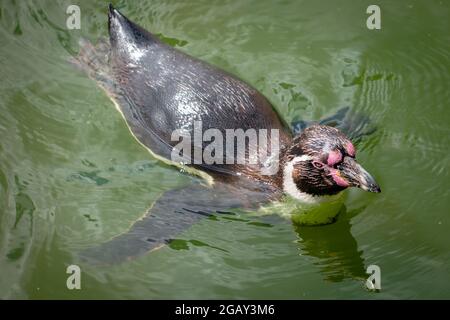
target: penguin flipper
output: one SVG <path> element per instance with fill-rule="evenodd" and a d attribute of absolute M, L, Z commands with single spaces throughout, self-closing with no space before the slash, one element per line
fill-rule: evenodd
<path fill-rule="evenodd" d="M 197 184 L 166 192 L 159 198 L 143 217 L 135 222 L 128 231 L 115 237 L 108 241 L 99 245 L 85 250 L 80 253 L 80 258 L 87 263 L 94 265 L 110 265 L 124 262 L 158 249 L 170 243 L 171 240 L 197 222 L 215 214 L 225 214 L 229 209 L 251 207 L 257 204 L 264 203 L 267 197 L 264 193 L 247 190 L 230 190 L 230 186 L 220 183 L 215 183 L 214 188 Z M 238 191 L 238 195 L 233 193 Z"/>
<path fill-rule="evenodd" d="M 308 127 L 314 124 L 326 125 L 337 128 L 345 134 L 354 142 L 357 143 L 363 139 L 364 137 L 372 134 L 376 131 L 376 127 L 367 116 L 361 113 L 351 111 L 349 107 L 343 107 L 334 114 L 318 121 L 306 121 L 302 120 L 293 122 L 291 123 L 292 129 L 295 135 L 299 134 Z"/>
<path fill-rule="evenodd" d="M 376 131 L 376 125 L 372 122 L 368 116 L 360 112 L 353 112 L 349 107 L 345 107 L 340 109 L 333 115 L 324 119 L 319 121 L 320 124 L 327 125 L 335 127 L 341 131 L 357 145 L 363 138 L 372 134 Z"/>
<path fill-rule="evenodd" d="M 328 117 L 315 121 L 300 120 L 291 122 L 291 126 L 294 134 L 296 135 L 301 134 L 302 131 L 311 126 L 315 124 L 327 125 L 333 127 L 337 127 L 339 130 L 342 126 L 344 121 L 347 115 L 350 108 L 348 107 L 344 107 L 339 109 L 336 113 Z"/>

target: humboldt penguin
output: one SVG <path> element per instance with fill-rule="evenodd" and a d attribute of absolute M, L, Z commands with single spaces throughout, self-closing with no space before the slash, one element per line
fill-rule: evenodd
<path fill-rule="evenodd" d="M 214 66 L 190 56 L 164 43 L 155 36 L 127 18 L 110 4 L 108 17 L 109 41 L 100 42 L 95 45 L 82 40 L 80 53 L 73 60 L 88 76 L 95 80 L 112 100 L 138 142 L 160 160 L 179 166 L 206 179 L 187 187 L 164 193 L 131 229 L 96 248 L 86 251 L 84 256 L 110 262 L 121 261 L 161 247 L 201 218 L 236 208 L 256 209 L 265 204 L 283 199 L 285 194 L 302 202 L 314 203 L 338 194 L 349 187 L 357 187 L 370 192 L 381 192 L 373 177 L 356 161 L 356 149 L 348 137 L 337 128 L 317 123 L 301 130 L 294 130 L 287 125 L 266 98 L 254 88 L 240 79 Z M 258 149 L 275 156 L 251 158 L 252 144 L 246 143 L 241 151 L 234 146 L 232 152 L 235 162 L 227 161 L 229 155 L 219 155 L 223 161 L 208 162 L 193 158 L 195 154 L 202 154 L 209 145 L 204 141 L 192 143 L 191 148 L 182 154 L 176 149 L 181 140 L 174 139 L 174 132 L 179 132 L 184 137 L 197 135 L 195 125 L 201 123 L 200 136 L 212 128 L 226 136 L 226 130 L 261 131 L 267 133 L 264 139 L 259 139 Z M 273 149 L 274 138 L 268 132 L 276 132 L 277 152 Z M 262 174 L 267 167 L 277 168 L 270 174 Z M 181 157 L 174 161 L 174 154 Z"/>

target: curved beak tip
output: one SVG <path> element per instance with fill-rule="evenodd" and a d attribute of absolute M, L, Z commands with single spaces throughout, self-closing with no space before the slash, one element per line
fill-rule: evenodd
<path fill-rule="evenodd" d="M 371 192 L 375 193 L 379 193 L 381 192 L 381 188 L 376 184 L 372 184 L 371 186 L 370 184 L 368 191 Z"/>
<path fill-rule="evenodd" d="M 369 182 L 363 181 L 367 183 L 362 183 L 355 185 L 358 187 L 363 190 L 374 193 L 379 193 L 381 192 L 381 188 L 376 182 Z M 373 177 L 372 180 L 373 181 Z"/>
<path fill-rule="evenodd" d="M 346 158 L 341 170 L 341 171 L 348 181 L 351 186 L 357 187 L 368 192 L 378 193 L 382 192 L 380 187 L 371 174 L 370 174 L 360 165 L 352 158 Z"/>

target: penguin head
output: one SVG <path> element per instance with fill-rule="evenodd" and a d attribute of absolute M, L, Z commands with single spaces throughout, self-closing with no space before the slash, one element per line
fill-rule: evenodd
<path fill-rule="evenodd" d="M 293 141 L 293 143 L 287 152 L 283 175 L 283 187 L 285 192 L 298 199 L 307 202 L 313 202 L 321 196 L 334 195 L 344 190 L 349 187 L 357 187 L 370 192 L 381 192 L 380 188 L 373 178 L 356 160 L 356 151 L 351 141 L 341 132 L 337 129 L 332 127 L 321 125 L 315 125 L 306 129 L 298 136 Z"/>

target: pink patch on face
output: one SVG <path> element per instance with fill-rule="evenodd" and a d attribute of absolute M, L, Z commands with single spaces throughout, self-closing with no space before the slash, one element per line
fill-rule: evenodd
<path fill-rule="evenodd" d="M 355 156 L 355 149 L 352 143 L 350 142 L 348 142 L 346 146 L 346 150 L 349 155 L 353 157 Z"/>
<path fill-rule="evenodd" d="M 342 160 L 342 155 L 340 151 L 336 150 L 332 151 L 328 154 L 327 164 L 330 166 L 332 166 L 334 165 Z"/>
<path fill-rule="evenodd" d="M 348 187 L 349 185 L 349 183 L 345 179 L 341 177 L 339 171 L 335 169 L 331 169 L 330 172 L 331 175 L 333 179 L 336 183 L 338 185 L 342 187 Z"/>

